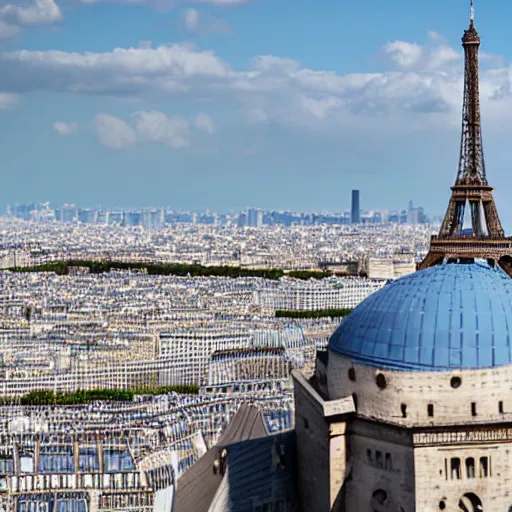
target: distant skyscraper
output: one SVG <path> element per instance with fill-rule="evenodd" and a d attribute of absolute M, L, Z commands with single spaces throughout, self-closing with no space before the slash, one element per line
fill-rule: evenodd
<path fill-rule="evenodd" d="M 351 223 L 356 224 L 360 223 L 360 191 L 358 190 L 352 190 L 352 194 L 351 217 Z"/>
<path fill-rule="evenodd" d="M 263 222 L 263 213 L 261 210 L 257 210 L 252 208 L 248 210 L 247 215 L 247 225 L 251 227 L 261 227 Z"/>

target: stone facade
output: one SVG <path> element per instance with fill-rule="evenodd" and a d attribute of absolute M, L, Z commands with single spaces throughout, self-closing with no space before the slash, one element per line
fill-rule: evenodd
<path fill-rule="evenodd" d="M 298 482 L 304 512 L 435 512 L 440 511 L 467 512 L 498 511 L 509 512 L 512 508 L 512 484 L 509 469 L 512 464 L 512 366 L 506 366 L 485 370 L 469 370 L 434 372 L 394 371 L 358 364 L 329 350 L 328 360 L 324 356 L 318 359 L 316 376 L 309 381 L 300 373 L 294 372 L 296 411 Z"/>

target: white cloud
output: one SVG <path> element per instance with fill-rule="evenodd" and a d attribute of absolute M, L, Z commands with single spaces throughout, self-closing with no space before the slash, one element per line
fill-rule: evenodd
<path fill-rule="evenodd" d="M 418 129 L 427 130 L 433 125 L 450 128 L 459 125 L 463 76 L 462 51 L 454 49 L 439 34 L 429 33 L 425 44 L 396 41 L 383 47 L 381 66 L 388 70 L 371 73 L 341 74 L 328 70 L 306 68 L 296 60 L 267 55 L 256 57 L 247 69 L 235 70 L 212 51 L 202 51 L 189 44 L 153 47 L 148 43 L 136 48 L 118 48 L 106 53 L 47 51 L 19 51 L 0 54 L 0 90 L 15 93 L 43 90 L 122 96 L 134 98 L 174 96 L 177 101 L 218 101 L 234 107 L 234 112 L 242 108 L 245 118 L 253 122 L 267 122 L 308 127 L 360 126 L 375 129 L 385 123 L 387 132 L 394 129 L 404 130 L 415 121 Z M 488 119 L 503 119 L 512 114 L 512 68 L 503 66 L 499 59 L 487 58 L 481 74 L 482 105 Z M 149 118 L 144 114 L 139 121 L 146 138 Z M 161 126 L 168 127 L 168 122 L 152 113 L 154 119 L 160 119 Z M 159 133 L 169 133 L 169 128 L 160 128 Z M 375 122 L 376 117 L 387 121 Z"/>
<path fill-rule="evenodd" d="M 343 104 L 342 100 L 338 98 L 334 97 L 328 97 L 320 99 L 315 99 L 305 96 L 301 98 L 301 105 L 303 109 L 319 119 L 323 119 L 333 110 L 340 108 Z"/>
<path fill-rule="evenodd" d="M 398 65 L 403 68 L 407 68 L 411 67 L 419 62 L 422 54 L 422 48 L 418 44 L 401 41 L 394 41 L 396 42 L 389 43 L 385 46 L 385 50 Z"/>
<path fill-rule="evenodd" d="M 173 45 L 154 48 L 143 47 L 123 49 L 117 48 L 110 52 L 104 53 L 87 52 L 83 53 L 56 51 L 34 51 L 22 50 L 0 54 L 0 68 L 5 72 L 17 73 L 15 83 L 20 84 L 20 80 L 24 81 L 22 87 L 36 89 L 58 89 L 70 92 L 90 94 L 138 94 L 142 91 L 155 88 L 165 92 L 183 91 L 189 88 L 188 82 L 195 79 L 208 78 L 213 79 L 225 77 L 230 73 L 229 66 L 211 51 L 198 51 L 191 45 Z M 10 82 L 14 77 L 0 76 L 0 85 L 3 81 Z"/>
<path fill-rule="evenodd" d="M 253 0 L 196 0 L 197 2 L 198 3 L 209 4 L 221 6 L 231 6 L 244 4 L 248 3 Z"/>
<path fill-rule="evenodd" d="M 132 114 L 133 127 L 126 121 L 117 117 L 104 113 L 97 115 L 93 124 L 100 142 L 105 146 L 114 150 L 120 150 L 133 147 L 136 143 L 150 142 L 163 144 L 172 149 L 180 149 L 189 146 L 189 122 L 181 116 L 169 116 L 159 111 L 153 111 L 139 111 Z"/>
<path fill-rule="evenodd" d="M 183 148 L 189 145 L 189 124 L 185 119 L 179 116 L 169 117 L 163 113 L 158 111 L 141 111 L 134 114 L 137 135 L 142 140 L 146 141 L 163 143 L 170 148 L 177 149 Z"/>
<path fill-rule="evenodd" d="M 183 23 L 186 30 L 193 33 L 208 34 L 228 34 L 232 32 L 229 26 L 225 21 L 210 14 L 202 12 L 194 8 L 188 8 L 182 12 Z"/>
<path fill-rule="evenodd" d="M 435 71 L 453 71 L 453 66 L 461 59 L 461 52 L 455 51 L 445 39 L 439 34 L 435 32 L 429 32 L 426 43 L 422 46 L 416 43 L 397 41 L 391 42 L 384 46 L 384 52 L 397 64 L 400 69 L 410 70 Z"/>
<path fill-rule="evenodd" d="M 94 123 L 95 130 L 100 141 L 104 146 L 114 150 L 119 150 L 131 147 L 136 143 L 137 138 L 133 129 L 124 121 L 116 117 L 103 113 L 96 116 Z"/>
<path fill-rule="evenodd" d="M 194 32 L 198 29 L 199 24 L 200 14 L 198 10 L 193 8 L 184 10 L 183 17 L 185 26 L 189 31 Z"/>
<path fill-rule="evenodd" d="M 232 6 L 245 4 L 255 0 L 78 0 L 79 3 L 87 5 L 101 3 L 114 3 L 125 4 L 146 5 L 160 9 L 170 9 L 179 4 L 192 3 L 197 3 L 214 5 L 219 6 Z"/>
<path fill-rule="evenodd" d="M 194 120 L 194 124 L 197 129 L 205 132 L 209 134 L 213 134 L 215 132 L 215 128 L 213 120 L 211 117 L 204 113 L 199 113 Z"/>
<path fill-rule="evenodd" d="M 19 97 L 15 94 L 10 93 L 0 92 L 0 109 L 5 109 L 10 107 L 17 103 Z"/>
<path fill-rule="evenodd" d="M 68 136 L 77 133 L 78 129 L 78 123 L 74 121 L 68 123 L 60 121 L 56 121 L 53 125 L 54 130 L 61 136 Z"/>
<path fill-rule="evenodd" d="M 56 23 L 62 19 L 62 14 L 60 9 L 54 0 L 34 0 L 30 3 L 23 0 L 16 3 L 7 3 L 0 6 L 0 38 L 8 38 L 17 35 L 25 27 Z"/>
<path fill-rule="evenodd" d="M 12 24 L 9 23 L 5 21 L 0 18 L 0 39 L 7 39 L 15 36 L 19 34 L 21 30 L 19 26 Z"/>

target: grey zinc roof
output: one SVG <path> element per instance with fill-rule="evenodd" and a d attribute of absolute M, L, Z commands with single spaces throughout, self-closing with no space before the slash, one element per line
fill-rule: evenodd
<path fill-rule="evenodd" d="M 218 441 L 217 445 L 208 450 L 197 462 L 178 479 L 174 511 L 179 512 L 206 512 L 213 500 L 222 480 L 222 476 L 213 474 L 213 464 L 221 447 L 237 442 L 256 438 L 268 435 L 262 413 L 257 407 L 244 404 L 240 408 Z"/>

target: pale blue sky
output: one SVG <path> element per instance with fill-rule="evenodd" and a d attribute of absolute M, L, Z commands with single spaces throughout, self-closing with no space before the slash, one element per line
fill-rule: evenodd
<path fill-rule="evenodd" d="M 457 167 L 462 93 L 462 58 L 460 38 L 469 20 L 469 0 L 433 0 L 426 2 L 399 0 L 245 0 L 0 0 L 0 120 L 4 176 L 0 204 L 36 200 L 110 206 L 166 205 L 176 208 L 229 210 L 253 206 L 280 209 L 341 211 L 349 207 L 351 187 L 362 189 L 362 208 L 405 206 L 410 198 L 432 213 L 443 214 Z M 512 186 L 511 160 L 512 112 L 509 32 L 512 4 L 509 0 L 476 1 L 476 25 L 482 37 L 482 99 L 484 142 L 489 180 L 497 188 L 496 197 L 505 226 L 512 228 L 512 205 L 505 199 Z"/>

